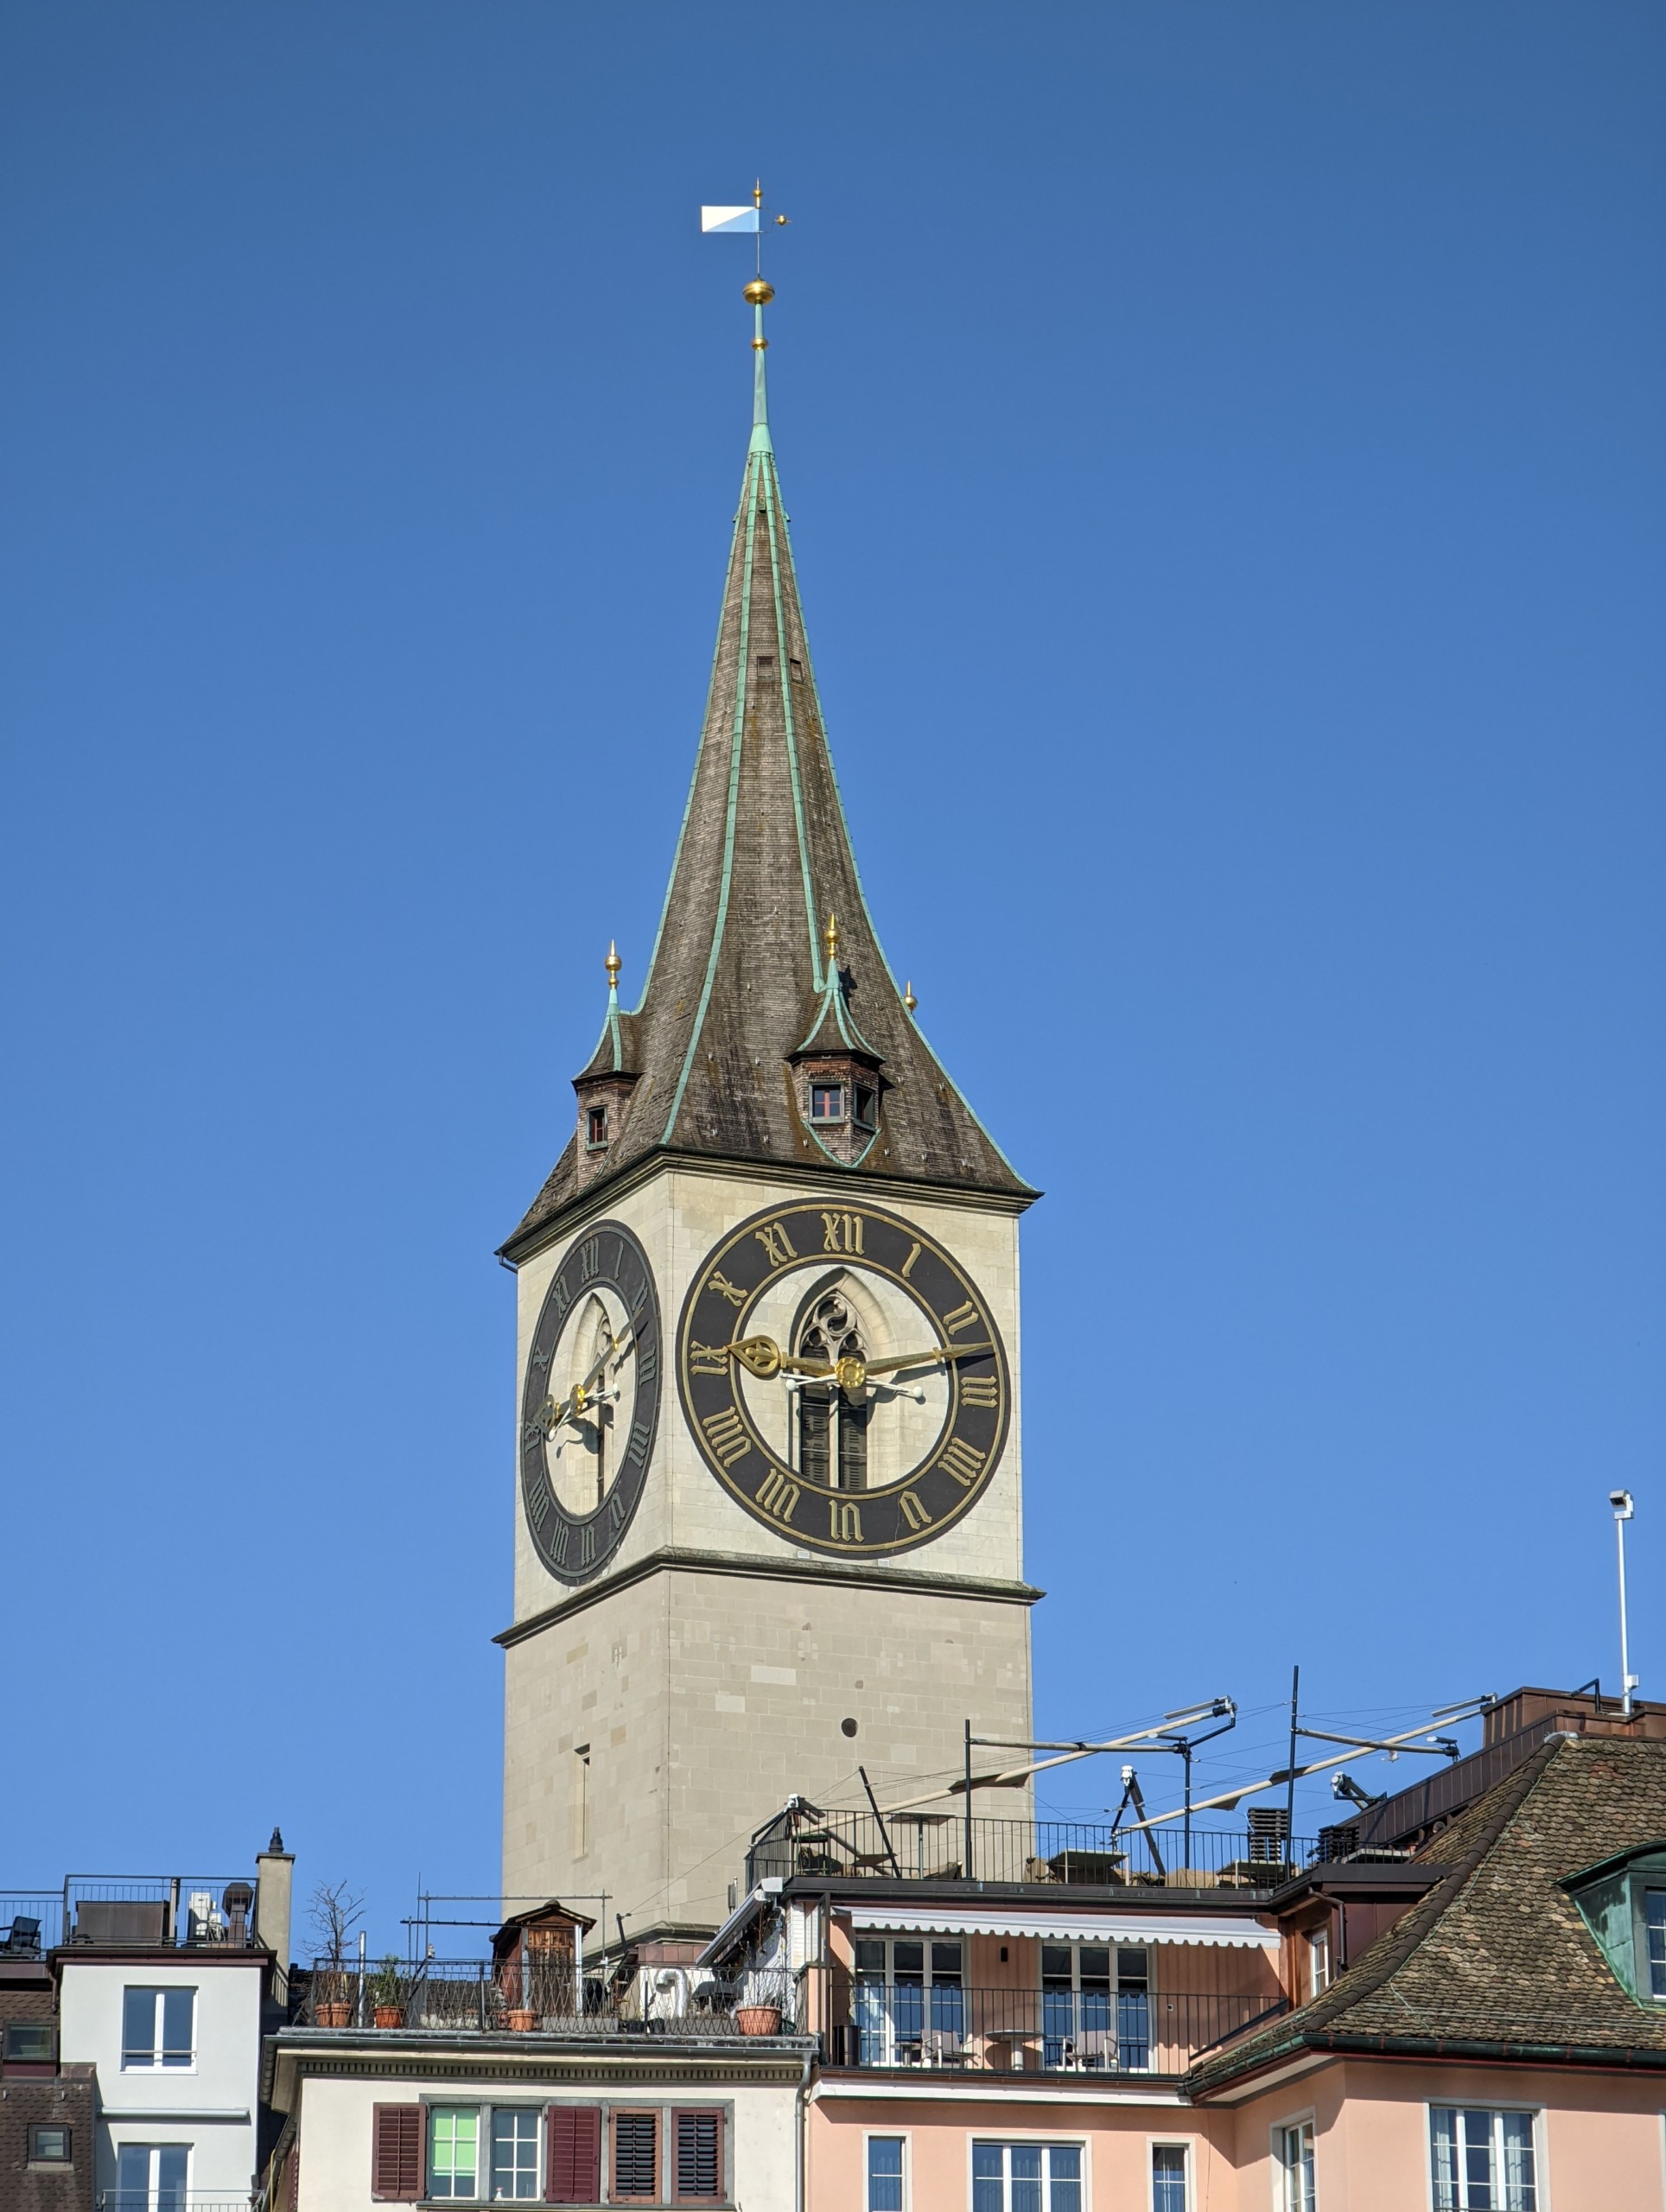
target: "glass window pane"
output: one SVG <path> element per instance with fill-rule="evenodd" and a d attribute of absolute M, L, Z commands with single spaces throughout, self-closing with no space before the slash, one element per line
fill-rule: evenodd
<path fill-rule="evenodd" d="M 189 2154 L 189 2146 L 174 2145 L 158 2147 L 156 2153 L 156 2212 L 185 2212 Z"/>
<path fill-rule="evenodd" d="M 1459 2212 L 1456 2151 L 1456 2113 L 1452 2108 L 1434 2108 L 1431 2112 L 1431 2167 L 1434 2212 Z"/>
<path fill-rule="evenodd" d="M 868 2146 L 868 2183 L 867 2212 L 903 2212 L 903 2139 L 900 2138 L 870 2137 Z"/>
<path fill-rule="evenodd" d="M 962 1967 L 962 1949 L 958 1943 L 934 1942 L 932 1946 L 932 1971 L 934 1980 L 939 1978 L 958 1978 Z"/>
<path fill-rule="evenodd" d="M 1117 1953 L 1119 1988 L 1143 1990 L 1148 1986 L 1148 1953 L 1143 1949 L 1122 1948 Z"/>
<path fill-rule="evenodd" d="M 1040 2146 L 1031 2145 L 1015 2145 L 1009 2147 L 1008 2154 L 1011 2172 L 1014 2178 L 1040 2178 L 1042 2169 L 1042 2151 Z"/>
<path fill-rule="evenodd" d="M 1648 1992 L 1653 1998 L 1666 1999 L 1666 1890 L 1646 1891 L 1644 1899 L 1648 1954 Z"/>
<path fill-rule="evenodd" d="M 1503 2205 L 1505 2212 L 1537 2212 L 1532 2133 L 1532 2114 L 1517 2112 L 1500 2114 L 1503 2155 Z"/>
<path fill-rule="evenodd" d="M 124 2068 L 149 2067 L 156 2063 L 156 1992 L 149 1989 L 128 1988 L 124 1991 L 123 2064 Z"/>
<path fill-rule="evenodd" d="M 1091 1983 L 1108 1984 L 1110 1977 L 1111 1954 L 1107 1947 L 1083 1946 L 1079 1952 L 1079 1979 L 1084 1987 Z"/>
<path fill-rule="evenodd" d="M 493 2202 L 533 2200 L 537 2195 L 537 2115 L 531 2111 L 495 2111 L 492 2116 L 492 2155 L 491 2194 Z"/>
<path fill-rule="evenodd" d="M 1499 2212 L 1494 2193 L 1493 2114 L 1486 2110 L 1468 2109 L 1460 2113 L 1460 2171 L 1464 2212 Z"/>
<path fill-rule="evenodd" d="M 1071 1974 L 1071 1954 L 1068 1947 L 1043 1946 L 1041 1955 L 1041 1969 L 1044 1983 L 1050 1980 L 1061 1980 L 1068 1986 Z"/>
<path fill-rule="evenodd" d="M 855 1943 L 855 1961 L 857 1972 L 882 1980 L 885 1975 L 886 1963 L 886 1948 L 883 1940 L 861 1939 Z"/>
<path fill-rule="evenodd" d="M 1080 2150 L 1073 2145 L 1052 2145 L 1048 2152 L 1049 2187 L 1046 2212 L 1080 2212 L 1081 2202 Z"/>
<path fill-rule="evenodd" d="M 188 2067 L 194 2059 L 194 1991 L 188 1989 L 167 1989 L 161 1993 L 162 2048 L 162 2063 L 166 2067 Z"/>
<path fill-rule="evenodd" d="M 893 1943 L 893 1953 L 895 1978 L 900 1980 L 907 1976 L 923 1976 L 925 1952 L 921 1942 L 899 1942 Z"/>
<path fill-rule="evenodd" d="M 1186 2154 L 1183 2145 L 1155 2145 L 1152 2153 L 1153 2198 L 1154 2212 L 1186 2212 Z"/>
<path fill-rule="evenodd" d="M 148 2202 L 152 2151 L 149 2145 L 126 2144 L 119 2146 L 117 2152 L 117 2186 L 118 2199 L 132 2199 L 137 2205 Z M 126 2212 L 126 2204 L 124 2201 L 123 2212 Z"/>

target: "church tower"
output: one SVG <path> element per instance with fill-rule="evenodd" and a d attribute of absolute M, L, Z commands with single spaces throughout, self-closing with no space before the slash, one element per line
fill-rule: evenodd
<path fill-rule="evenodd" d="M 747 1838 L 794 1791 L 828 1805 L 860 1802 L 859 1763 L 885 1805 L 960 1772 L 963 1730 L 1012 1740 L 1032 1735 L 1028 1608 L 1039 1593 L 1022 1580 L 1017 1223 L 1033 1199 L 933 1055 L 884 960 L 865 904 L 830 758 L 798 591 L 766 404 L 764 309 L 772 288 L 754 282 L 754 416 L 697 764 L 641 1001 L 625 1010 L 613 950 L 601 1041 L 575 1083 L 576 1128 L 501 1256 L 518 1274 L 519 1376 L 514 1622 L 499 1637 L 506 1658 L 503 1890 L 518 1897 L 607 1892 L 635 1934 L 715 1927 Z"/>

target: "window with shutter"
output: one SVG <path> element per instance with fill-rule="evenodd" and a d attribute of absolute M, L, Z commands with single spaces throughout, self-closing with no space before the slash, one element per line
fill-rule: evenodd
<path fill-rule="evenodd" d="M 614 2111 L 611 2116 L 613 2160 L 612 2193 L 614 2202 L 658 2202 L 658 2114 L 651 2111 Z"/>
<path fill-rule="evenodd" d="M 721 2200 L 723 2194 L 723 2166 L 721 2113 L 709 2110 L 684 2110 L 674 2113 L 675 2168 L 674 2202 L 680 2203 Z"/>
<path fill-rule="evenodd" d="M 595 2205 L 601 2198 L 601 2112 L 598 2107 L 557 2105 L 548 2107 L 545 2201 L 556 2205 Z"/>
<path fill-rule="evenodd" d="M 373 2107 L 372 2195 L 379 2202 L 415 2202 L 423 2195 L 423 2108 L 418 2105 L 378 2105 Z"/>

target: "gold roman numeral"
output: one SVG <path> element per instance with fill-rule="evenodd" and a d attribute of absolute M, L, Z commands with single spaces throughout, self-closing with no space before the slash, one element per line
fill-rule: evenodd
<path fill-rule="evenodd" d="M 579 1248 L 579 1268 L 581 1283 L 588 1283 L 598 1274 L 600 1267 L 600 1237 L 592 1237 L 585 1241 Z"/>
<path fill-rule="evenodd" d="M 732 1408 L 728 1408 L 706 1418 L 701 1422 L 712 1452 L 726 1469 L 738 1460 L 746 1457 L 752 1449 L 751 1440 L 739 1415 Z"/>
<path fill-rule="evenodd" d="M 942 1325 L 951 1335 L 959 1333 L 976 1325 L 979 1318 L 976 1306 L 970 1301 L 942 1317 Z"/>
<path fill-rule="evenodd" d="M 977 1480 L 989 1455 L 957 1436 L 951 1437 L 944 1448 L 938 1462 L 962 1487 L 970 1488 Z"/>
<path fill-rule="evenodd" d="M 903 1491 L 899 1501 L 902 1514 L 910 1529 L 917 1531 L 931 1525 L 932 1518 L 912 1491 Z"/>
<path fill-rule="evenodd" d="M 747 1294 L 736 1287 L 720 1271 L 715 1270 L 708 1281 L 708 1288 L 727 1300 L 731 1306 L 738 1309 L 745 1305 Z"/>
<path fill-rule="evenodd" d="M 650 1441 L 650 1427 L 646 1421 L 639 1421 L 633 1426 L 626 1454 L 627 1460 L 640 1465 L 645 1465 Z"/>
<path fill-rule="evenodd" d="M 863 1249 L 863 1219 L 860 1215 L 822 1211 L 824 1234 L 823 1252 L 862 1255 Z"/>
<path fill-rule="evenodd" d="M 799 1486 L 787 1478 L 779 1470 L 771 1465 L 755 1496 L 755 1502 L 762 1510 L 784 1524 L 791 1525 L 800 1496 Z"/>
<path fill-rule="evenodd" d="M 993 1408 L 997 1405 L 999 1397 L 998 1378 L 992 1376 L 970 1376 L 963 1379 L 960 1385 L 960 1392 L 963 1402 L 971 1407 Z"/>
<path fill-rule="evenodd" d="M 852 1542 L 860 1544 L 863 1540 L 860 1509 L 855 1503 L 830 1498 L 830 1534 L 832 1541 L 843 1543 Z"/>
<path fill-rule="evenodd" d="M 641 1390 L 650 1388 L 657 1379 L 658 1354 L 657 1344 L 651 1343 L 644 1344 L 639 1340 L 636 1348 L 636 1363 L 635 1376 L 637 1388 Z"/>
<path fill-rule="evenodd" d="M 690 1344 L 689 1364 L 691 1372 L 697 1375 L 721 1376 L 726 1373 L 728 1354 L 727 1347 L 713 1347 L 696 1340 Z"/>
<path fill-rule="evenodd" d="M 909 1254 L 900 1270 L 901 1277 L 906 1280 L 910 1277 L 912 1268 L 921 1254 L 922 1248 L 919 1241 L 914 1241 L 912 1245 Z"/>
<path fill-rule="evenodd" d="M 779 1268 L 798 1256 L 784 1224 L 774 1221 L 752 1232 L 755 1238 L 763 1247 L 773 1268 Z"/>

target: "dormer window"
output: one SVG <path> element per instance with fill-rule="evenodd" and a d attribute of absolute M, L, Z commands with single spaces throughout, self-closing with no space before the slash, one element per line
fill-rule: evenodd
<path fill-rule="evenodd" d="M 837 1083 L 815 1082 L 811 1084 L 811 1117 L 813 1122 L 821 1123 L 843 1122 L 846 1117 L 844 1084 Z"/>
<path fill-rule="evenodd" d="M 1602 1863 L 1562 1882 L 1612 1970 L 1631 1995 L 1643 2003 L 1666 2005 L 1666 1840 L 1659 1840 Z"/>
<path fill-rule="evenodd" d="M 872 1087 L 859 1084 L 855 1087 L 854 1100 L 854 1117 L 857 1125 L 865 1129 L 872 1129 L 876 1124 L 877 1093 Z"/>
<path fill-rule="evenodd" d="M 608 1110 L 605 1104 L 589 1106 L 586 1115 L 586 1135 L 587 1148 L 592 1151 L 605 1149 L 609 1142 Z"/>

